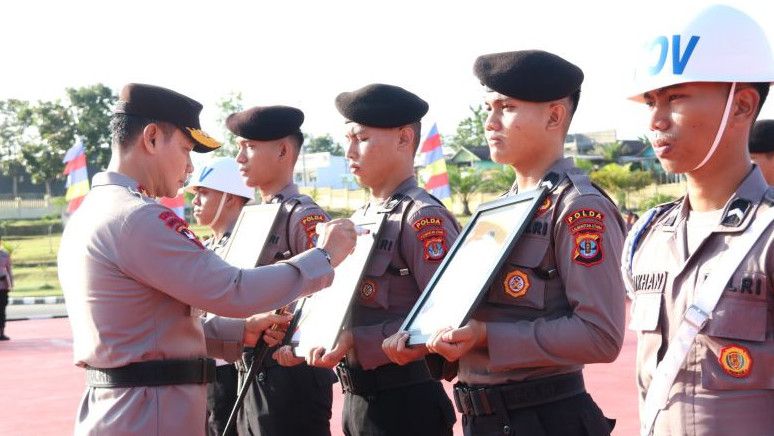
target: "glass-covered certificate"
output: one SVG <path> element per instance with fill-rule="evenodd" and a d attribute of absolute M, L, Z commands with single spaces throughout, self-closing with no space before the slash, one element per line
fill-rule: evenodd
<path fill-rule="evenodd" d="M 539 188 L 489 202 L 480 205 L 451 248 L 401 327 L 410 334 L 408 344 L 413 345 L 425 343 L 432 334 L 444 327 L 461 327 L 466 323 L 492 281 L 547 194 L 548 188 Z"/>
<path fill-rule="evenodd" d="M 256 267 L 279 214 L 282 204 L 254 204 L 243 207 L 222 256 L 225 261 L 234 266 L 241 268 L 252 268 Z"/>
<path fill-rule="evenodd" d="M 290 343 L 296 356 L 305 358 L 311 349 L 319 347 L 329 351 L 333 349 L 346 319 L 356 291 L 371 257 L 376 242 L 386 217 L 385 213 L 378 213 L 363 217 L 353 217 L 352 221 L 358 226 L 369 231 L 359 233 L 353 253 L 335 268 L 335 275 L 332 285 L 306 298 L 303 304 L 299 304 L 295 314 L 298 322 Z"/>

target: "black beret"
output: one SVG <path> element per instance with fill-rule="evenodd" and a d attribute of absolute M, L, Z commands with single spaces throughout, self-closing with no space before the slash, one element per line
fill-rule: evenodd
<path fill-rule="evenodd" d="M 749 145 L 749 151 L 752 153 L 766 153 L 774 151 L 774 120 L 760 120 L 755 123 L 750 136 Z"/>
<path fill-rule="evenodd" d="M 174 124 L 191 137 L 195 141 L 194 151 L 202 153 L 211 151 L 219 148 L 221 144 L 201 130 L 199 115 L 203 106 L 197 101 L 169 89 L 152 85 L 131 83 L 124 86 L 119 95 L 119 99 L 113 112 L 117 114 L 124 114 L 133 115 Z"/>
<path fill-rule="evenodd" d="M 229 115 L 226 121 L 227 128 L 236 135 L 246 139 L 262 141 L 267 141 L 279 139 L 300 131 L 300 127 L 304 120 L 304 113 L 297 108 L 285 106 L 267 106 L 265 107 L 254 107 L 247 110 Z"/>
<path fill-rule="evenodd" d="M 371 84 L 351 92 L 344 92 L 338 95 L 335 100 L 336 107 L 341 114 L 350 121 L 367 126 L 382 128 L 398 127 L 417 122 L 426 114 L 429 108 L 428 103 L 416 95 L 398 86 L 382 84 Z"/>
<path fill-rule="evenodd" d="M 474 72 L 483 85 L 501 94 L 521 100 L 535 102 L 546 102 L 566 97 L 579 90 L 584 78 L 583 71 L 577 66 L 554 54 L 539 50 L 523 50 L 518 51 L 490 54 L 479 56 L 474 63 Z"/>

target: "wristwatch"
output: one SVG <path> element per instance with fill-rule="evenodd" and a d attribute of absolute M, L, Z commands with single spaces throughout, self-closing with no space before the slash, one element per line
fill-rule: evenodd
<path fill-rule="evenodd" d="M 325 257 L 328 262 L 328 263 L 332 265 L 331 257 L 328 251 L 323 248 L 319 247 L 316 247 L 316 249 L 320 250 Z"/>

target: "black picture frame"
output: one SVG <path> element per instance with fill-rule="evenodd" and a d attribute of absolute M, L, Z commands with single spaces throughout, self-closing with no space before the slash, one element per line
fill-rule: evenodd
<path fill-rule="evenodd" d="M 448 326 L 458 328 L 465 325 L 531 220 L 549 192 L 546 186 L 541 187 L 481 204 L 462 231 L 404 321 L 400 329 L 409 332 L 408 345 L 424 344 L 435 331 Z"/>

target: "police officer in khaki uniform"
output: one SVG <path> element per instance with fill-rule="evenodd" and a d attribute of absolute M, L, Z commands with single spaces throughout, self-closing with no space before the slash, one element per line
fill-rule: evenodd
<path fill-rule="evenodd" d="M 624 237 L 624 224 L 613 202 L 567 159 L 562 158 L 564 139 L 579 99 L 583 71 L 559 56 L 536 49 L 479 56 L 474 65 L 475 74 L 486 87 L 485 105 L 489 114 L 484 127 L 493 161 L 513 166 L 517 178 L 511 192 L 524 191 L 546 183 L 552 190 L 539 209 L 465 328 L 440 330 L 427 341 L 429 350 L 459 363 L 458 383 L 455 387 L 455 403 L 462 414 L 465 435 L 608 435 L 612 426 L 583 387 L 583 364 L 614 361 L 621 348 L 624 334 L 624 297 L 619 269 L 619 257 Z"/>
<path fill-rule="evenodd" d="M 151 198 L 158 196 L 174 196 L 192 170 L 190 151 L 207 152 L 220 145 L 199 129 L 200 103 L 173 91 L 151 85 L 129 84 L 122 89 L 112 122 L 113 152 L 108 171 L 95 175 L 91 190 L 63 233 L 58 259 L 58 269 L 73 333 L 74 364 L 86 369 L 87 388 L 81 402 L 74 433 L 79 434 L 135 435 L 205 434 L 205 384 L 213 379 L 214 361 L 203 357 L 208 350 L 218 357 L 237 357 L 244 343 L 255 343 L 258 337 L 239 320 L 235 329 L 224 327 L 217 332 L 223 340 L 206 344 L 197 308 L 226 316 L 243 317 L 277 308 L 331 284 L 334 266 L 352 250 L 356 236 L 351 221 L 328 222 L 321 246 L 275 265 L 253 269 L 239 269 L 226 264 L 216 254 L 205 249 L 183 220 Z M 257 328 L 264 329 L 271 323 L 287 321 L 288 317 L 274 315 Z"/>
<path fill-rule="evenodd" d="M 189 180 L 186 191 L 193 194 L 193 216 L 197 224 L 207 226 L 214 234 L 204 242 L 204 246 L 222 257 L 226 246 L 243 206 L 255 198 L 255 191 L 246 185 L 241 176 L 235 158 L 223 157 L 200 167 Z M 234 364 L 221 359 L 216 359 L 215 379 L 207 387 L 207 431 L 210 436 L 220 436 L 223 432 L 237 396 L 237 370 Z M 204 322 L 209 323 L 219 322 L 218 317 L 208 313 Z"/>
<path fill-rule="evenodd" d="M 0 341 L 6 341 L 11 339 L 5 334 L 6 314 L 6 309 L 8 302 L 9 293 L 13 288 L 14 282 L 12 270 L 10 254 L 2 248 L 2 235 L 0 235 Z"/>
<path fill-rule="evenodd" d="M 647 104 L 653 148 L 666 171 L 686 175 L 687 193 L 683 198 L 646 212 L 628 235 L 622 261 L 627 288 L 633 300 L 630 328 L 637 332 L 637 382 L 640 394 L 641 435 L 762 435 L 774 432 L 774 323 L 774 290 L 770 269 L 774 262 L 774 235 L 768 213 L 774 204 L 774 190 L 769 188 L 759 168 L 751 163 L 747 148 L 750 130 L 774 80 L 774 58 L 760 26 L 748 15 L 728 6 L 711 6 L 652 35 L 656 47 L 665 41 L 682 41 L 680 64 L 668 63 L 658 70 L 658 51 L 645 53 L 637 72 L 632 99 Z M 753 245 L 742 244 L 751 233 L 760 235 Z M 686 41 L 693 46 L 689 53 L 685 51 Z"/>
<path fill-rule="evenodd" d="M 283 106 L 253 107 L 229 116 L 226 121 L 228 129 L 236 135 L 239 151 L 236 160 L 246 185 L 258 189 L 264 203 L 282 203 L 279 217 L 259 265 L 270 265 L 303 252 L 315 246 L 317 241 L 316 224 L 329 221 L 329 216 L 308 196 L 302 195 L 293 181 L 293 172 L 304 138 L 300 130 L 305 115 L 297 108 Z M 282 436 L 309 435 L 330 435 L 330 423 L 332 403 L 332 386 L 336 379 L 331 369 L 310 367 L 304 364 L 292 367 L 282 367 L 268 354 L 261 364 L 261 370 L 253 380 L 247 380 L 250 386 L 238 419 L 237 428 L 240 434 Z M 241 386 L 253 356 L 252 349 L 247 349 L 238 365 Z"/>
<path fill-rule="evenodd" d="M 769 185 L 774 184 L 774 120 L 760 120 L 755 123 L 750 136 L 749 145 L 749 150 L 752 161 L 758 165 L 765 179 Z"/>
<path fill-rule="evenodd" d="M 382 341 L 397 330 L 425 287 L 458 234 L 458 225 L 452 214 L 436 199 L 418 186 L 413 173 L 413 159 L 420 140 L 421 120 L 429 108 L 426 102 L 403 88 L 382 84 L 373 84 L 351 92 L 345 92 L 336 97 L 336 107 L 346 119 L 347 155 L 352 173 L 361 184 L 371 189 L 371 201 L 355 212 L 355 216 L 371 214 L 387 214 L 387 220 L 376 244 L 376 251 L 365 271 L 350 317 L 351 326 L 342 333 L 336 347 L 322 356 L 322 350 L 312 350 L 311 364 L 330 368 L 345 359 L 337 368 L 339 379 L 346 394 L 343 411 L 343 432 L 348 435 L 450 435 L 455 419 L 452 406 L 440 383 L 434 380 L 421 354 L 403 366 L 393 364 L 382 349 Z"/>

